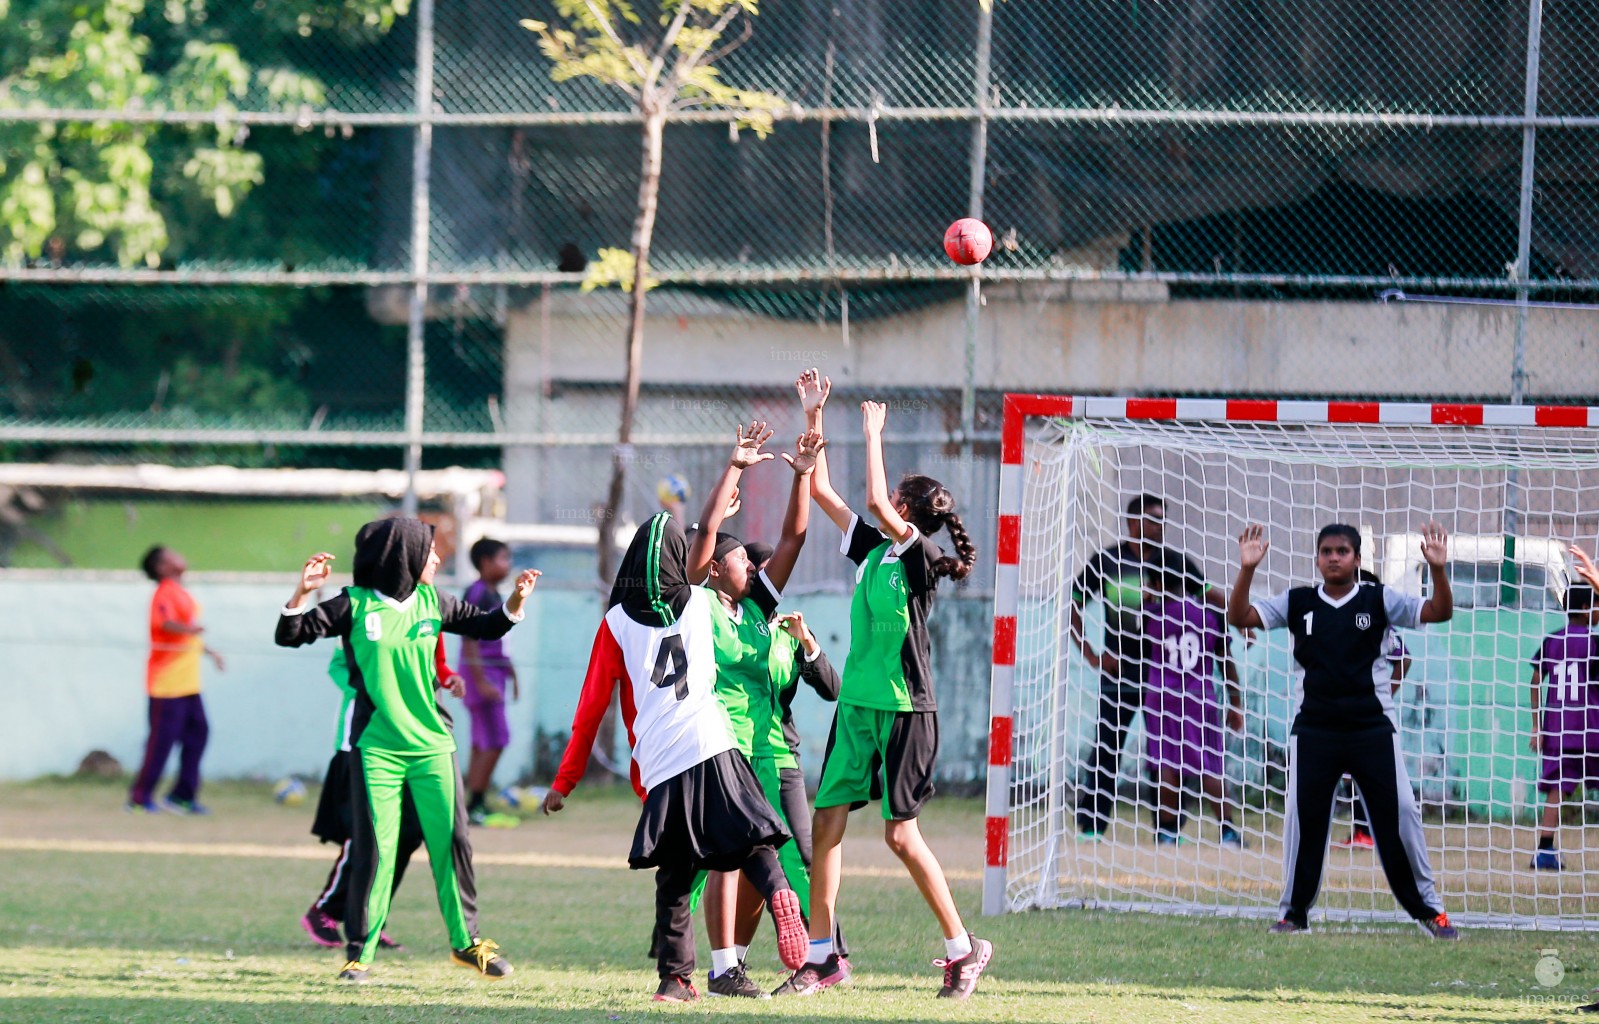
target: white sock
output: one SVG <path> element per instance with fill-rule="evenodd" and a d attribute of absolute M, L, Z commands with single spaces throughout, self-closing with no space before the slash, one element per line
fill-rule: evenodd
<path fill-rule="evenodd" d="M 749 945 L 741 945 L 735 944 L 734 948 L 738 962 L 744 962 L 747 958 L 749 949 Z"/>
<path fill-rule="evenodd" d="M 969 933 L 965 933 L 955 938 L 948 938 L 944 939 L 946 958 L 952 960 L 963 958 L 972 952 L 972 945 Z"/>
<path fill-rule="evenodd" d="M 710 976 L 714 978 L 737 965 L 739 959 L 733 947 L 712 950 L 712 967 Z"/>
<path fill-rule="evenodd" d="M 832 938 L 825 939 L 811 939 L 809 945 L 809 950 L 806 963 L 811 964 L 823 964 L 834 952 L 834 944 Z"/>

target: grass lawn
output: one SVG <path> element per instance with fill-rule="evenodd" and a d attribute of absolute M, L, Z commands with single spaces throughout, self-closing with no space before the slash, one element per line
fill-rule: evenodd
<path fill-rule="evenodd" d="M 960 870 L 954 888 L 972 928 L 996 943 L 995 959 L 975 998 L 960 1006 L 933 1000 L 939 977 L 928 961 L 941 952 L 931 917 L 907 878 L 870 870 L 888 865 L 873 820 L 856 815 L 845 859 L 869 871 L 846 876 L 841 907 L 858 974 L 855 984 L 811 999 L 755 1003 L 709 1000 L 685 1008 L 650 1004 L 655 978 L 646 955 L 652 911 L 651 878 L 617 868 L 638 806 L 627 795 L 582 789 L 564 815 L 506 831 L 478 832 L 481 922 L 518 968 L 511 980 L 492 984 L 450 965 L 427 881 L 415 874 L 399 895 L 390 928 L 410 950 L 378 959 L 375 982 L 359 988 L 334 983 L 341 957 L 310 944 L 296 923 L 325 876 L 333 851 L 304 836 L 312 809 L 273 806 L 264 786 L 240 783 L 209 787 L 210 820 L 124 816 L 114 783 L 47 782 L 0 785 L 0 1021 L 260 1021 L 274 1024 L 369 1021 L 631 1021 L 673 1014 L 753 1023 L 774 1020 L 1177 1021 L 1188 1022 L 1531 1021 L 1566 1018 L 1599 979 L 1599 943 L 1569 935 L 1474 931 L 1454 945 L 1431 941 L 1415 928 L 1319 931 L 1309 936 L 1272 937 L 1258 924 L 1088 912 L 1035 913 L 980 919 L 972 871 Z M 937 801 L 924 823 L 935 849 L 964 849 L 981 812 L 971 801 Z M 751 953 L 752 974 L 773 986 L 783 977 L 768 930 Z M 1558 948 L 1567 973 L 1559 985 L 1545 989 L 1532 971 L 1544 948 Z M 701 984 L 710 953 L 700 934 Z"/>

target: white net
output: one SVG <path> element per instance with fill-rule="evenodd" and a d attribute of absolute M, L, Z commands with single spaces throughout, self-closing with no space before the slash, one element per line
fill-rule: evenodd
<path fill-rule="evenodd" d="M 1432 518 L 1450 531 L 1448 564 L 1457 610 L 1450 624 L 1398 632 L 1408 663 L 1395 698 L 1411 784 L 1421 805 L 1435 882 L 1452 918 L 1464 924 L 1549 928 L 1599 928 L 1599 827 L 1599 809 L 1581 787 L 1563 800 L 1556 841 L 1563 871 L 1532 869 L 1544 799 L 1536 784 L 1547 761 L 1531 749 L 1531 662 L 1545 636 L 1566 625 L 1567 543 L 1593 544 L 1597 521 L 1588 497 L 1599 487 L 1599 431 L 1359 424 L 1196 423 L 1089 419 L 1030 421 L 1024 458 L 1006 904 L 1010 909 L 1069 906 L 1274 918 L 1282 888 L 1281 839 L 1295 668 L 1286 631 L 1230 637 L 1245 709 L 1242 733 L 1223 731 L 1221 762 L 1225 803 L 1242 845 L 1227 842 L 1213 802 L 1201 799 L 1204 774 L 1176 773 L 1183 816 L 1156 820 L 1163 790 L 1147 759 L 1142 693 L 1130 686 L 1106 687 L 1074 639 L 1073 608 L 1090 651 L 1135 647 L 1115 637 L 1125 609 L 1139 602 L 1140 579 L 1081 579 L 1091 558 L 1127 537 L 1126 505 L 1140 493 L 1164 500 L 1164 546 L 1189 557 L 1218 596 L 1230 589 L 1237 569 L 1237 535 L 1250 522 L 1263 524 L 1271 547 L 1253 585 L 1256 598 L 1315 581 L 1315 532 L 1330 522 L 1350 523 L 1362 533 L 1363 564 L 1390 586 L 1420 595 L 1428 585 L 1417 533 Z M 1373 849 L 1351 845 L 1353 804 L 1342 798 L 1335 807 L 1325 879 L 1312 921 L 1408 921 L 1392 897 Z M 1217 706 L 1227 688 L 1216 678 Z"/>

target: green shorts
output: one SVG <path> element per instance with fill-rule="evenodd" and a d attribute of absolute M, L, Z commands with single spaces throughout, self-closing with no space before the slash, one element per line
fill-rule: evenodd
<path fill-rule="evenodd" d="M 854 811 L 881 795 L 883 820 L 903 821 L 918 817 L 924 804 L 934 795 L 933 774 L 939 739 L 937 713 L 878 710 L 840 703 L 836 710 L 815 803 L 817 809 L 847 804 Z"/>

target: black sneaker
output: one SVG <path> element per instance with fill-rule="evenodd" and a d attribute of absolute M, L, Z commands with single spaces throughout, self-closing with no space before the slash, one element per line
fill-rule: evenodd
<path fill-rule="evenodd" d="M 1575 1012 L 1582 1013 L 1599 1013 L 1599 1001 L 1595 1003 L 1580 1005 L 1575 1008 Z"/>
<path fill-rule="evenodd" d="M 805 963 L 794 974 L 771 993 L 773 997 L 813 995 L 850 979 L 850 970 L 835 953 L 829 955 L 826 961 L 820 964 Z"/>
<path fill-rule="evenodd" d="M 497 953 L 498 945 L 491 940 L 479 939 L 465 949 L 452 951 L 451 962 L 457 965 L 477 970 L 483 976 L 493 979 L 501 979 L 513 973 L 513 966 Z"/>
<path fill-rule="evenodd" d="M 1458 929 L 1451 923 L 1446 913 L 1440 913 L 1430 920 L 1417 922 L 1419 926 L 1433 938 L 1443 940 L 1458 940 L 1460 936 Z"/>
<path fill-rule="evenodd" d="M 338 980 L 353 983 L 365 983 L 371 979 L 371 966 L 352 959 L 346 963 L 338 976 Z"/>
<path fill-rule="evenodd" d="M 1285 918 L 1280 920 L 1270 927 L 1269 932 L 1275 934 L 1290 934 L 1308 932 L 1308 926 L 1299 924 L 1291 920 Z"/>
<path fill-rule="evenodd" d="M 379 937 L 379 947 L 382 949 L 397 952 L 404 952 L 406 947 L 383 930 Z"/>
<path fill-rule="evenodd" d="M 740 963 L 718 975 L 711 976 L 708 981 L 706 995 L 713 997 L 738 997 L 760 999 L 769 999 L 770 995 L 760 988 L 749 978 L 744 964 Z"/>
<path fill-rule="evenodd" d="M 699 994 L 692 984 L 688 979 L 677 976 L 667 976 L 662 978 L 659 986 L 651 1000 L 659 1002 L 676 1002 L 681 1003 L 694 1002 L 699 999 Z"/>
<path fill-rule="evenodd" d="M 936 995 L 940 998 L 963 1000 L 969 997 L 975 989 L 979 978 L 991 959 L 993 950 L 991 942 L 968 935 L 972 948 L 968 954 L 957 959 L 934 959 L 933 965 L 944 969 L 944 983 Z"/>

